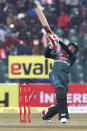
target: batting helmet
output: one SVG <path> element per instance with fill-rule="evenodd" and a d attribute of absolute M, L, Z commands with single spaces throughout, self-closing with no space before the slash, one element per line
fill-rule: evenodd
<path fill-rule="evenodd" d="M 73 45 L 76 49 L 75 53 L 77 53 L 79 49 L 78 45 L 76 44 L 78 43 L 70 43 L 69 42 L 68 47 L 71 45 Z"/>

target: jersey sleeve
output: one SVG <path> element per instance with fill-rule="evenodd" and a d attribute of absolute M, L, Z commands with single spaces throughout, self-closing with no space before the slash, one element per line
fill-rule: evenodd
<path fill-rule="evenodd" d="M 76 57 L 68 48 L 62 41 L 59 41 L 60 46 L 62 47 L 69 56 L 69 58 L 71 62 L 72 65 L 75 61 L 76 59 Z"/>
<path fill-rule="evenodd" d="M 59 41 L 59 45 L 65 50 L 67 54 L 71 55 L 72 53 L 65 44 L 61 41 Z"/>
<path fill-rule="evenodd" d="M 47 48 L 47 50 L 45 52 L 45 56 L 46 58 L 50 58 L 55 59 L 57 55 L 56 49 L 55 48 L 51 49 Z"/>

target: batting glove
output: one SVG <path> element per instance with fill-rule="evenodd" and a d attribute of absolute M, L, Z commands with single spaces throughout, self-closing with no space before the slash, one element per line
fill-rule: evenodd
<path fill-rule="evenodd" d="M 54 43 L 55 46 L 59 41 L 59 39 L 57 35 L 55 34 L 50 34 L 52 35 L 48 35 L 48 37 L 52 43 Z"/>

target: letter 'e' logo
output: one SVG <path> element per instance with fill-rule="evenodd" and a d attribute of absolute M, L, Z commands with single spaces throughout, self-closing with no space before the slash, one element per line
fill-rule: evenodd
<path fill-rule="evenodd" d="M 16 75 L 20 75 L 21 74 L 20 70 L 21 68 L 21 64 L 17 63 L 15 63 L 11 65 L 11 74 Z"/>

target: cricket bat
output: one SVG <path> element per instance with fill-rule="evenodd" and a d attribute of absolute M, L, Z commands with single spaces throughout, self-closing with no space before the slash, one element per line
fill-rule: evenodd
<path fill-rule="evenodd" d="M 43 11 L 38 8 L 35 8 L 35 12 L 36 12 L 39 19 L 43 27 L 47 33 L 52 34 L 52 30 L 51 29 L 45 16 L 43 12 L 41 12 Z"/>
<path fill-rule="evenodd" d="M 52 35 L 53 34 L 52 31 L 49 25 L 48 22 L 43 12 L 42 12 L 42 10 L 39 9 L 39 8 L 35 8 L 35 11 L 37 13 L 37 15 L 44 29 L 44 28 L 48 35 L 49 35 L 49 39 L 51 40 L 52 43 L 51 43 L 51 48 L 54 45 L 55 46 L 56 44 L 57 48 L 59 48 L 60 45 L 58 44 L 58 40 L 54 40 L 50 37 L 50 35 Z M 49 34 L 51 34 L 49 35 Z M 53 43 L 53 45 L 52 44 Z"/>

